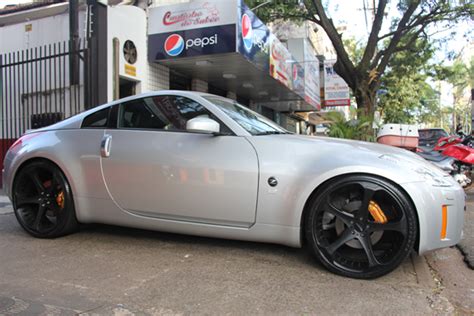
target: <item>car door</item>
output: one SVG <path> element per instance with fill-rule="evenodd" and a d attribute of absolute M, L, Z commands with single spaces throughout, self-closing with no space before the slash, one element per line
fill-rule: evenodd
<path fill-rule="evenodd" d="M 215 136 L 208 134 L 192 133 L 185 130 L 187 120 L 203 115 L 216 119 L 202 104 L 184 96 L 162 95 L 134 100 L 118 105 L 118 123 L 117 128 L 107 130 L 102 143 L 102 172 L 111 198 L 124 210 L 137 215 L 172 220 L 244 227 L 249 227 L 255 222 L 258 178 L 258 163 L 255 150 L 245 138 L 233 135 L 230 130 L 228 136 Z M 228 128 L 221 123 L 221 132 Z"/>

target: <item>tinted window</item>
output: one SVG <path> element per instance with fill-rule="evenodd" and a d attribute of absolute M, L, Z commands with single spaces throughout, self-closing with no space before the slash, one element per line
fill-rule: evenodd
<path fill-rule="evenodd" d="M 107 127 L 108 120 L 108 116 L 110 108 L 109 107 L 91 114 L 84 118 L 81 128 L 103 128 Z"/>
<path fill-rule="evenodd" d="M 155 96 L 131 101 L 123 104 L 120 111 L 119 118 L 119 127 L 124 128 L 151 129 L 173 130 L 180 131 L 186 130 L 186 122 L 189 120 L 198 116 L 205 116 L 217 120 L 204 106 L 197 102 L 185 97 L 177 96 Z M 231 133 L 223 124 L 219 122 L 221 126 L 221 132 L 226 133 Z"/>

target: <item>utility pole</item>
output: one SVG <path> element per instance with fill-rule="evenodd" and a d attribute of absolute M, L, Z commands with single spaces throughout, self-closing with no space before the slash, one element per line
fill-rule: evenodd
<path fill-rule="evenodd" d="M 69 41 L 70 56 L 69 60 L 70 72 L 70 86 L 75 85 L 79 83 L 79 38 L 78 15 L 78 0 L 69 0 Z"/>

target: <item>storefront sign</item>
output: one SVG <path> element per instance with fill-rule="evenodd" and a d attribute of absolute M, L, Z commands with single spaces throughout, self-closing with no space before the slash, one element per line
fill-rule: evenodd
<path fill-rule="evenodd" d="M 149 34 L 167 33 L 172 32 L 223 25 L 236 24 L 236 12 L 234 8 L 237 8 L 237 0 L 216 1 L 208 0 L 194 0 L 194 1 L 182 3 L 174 5 L 160 6 L 149 9 Z"/>
<path fill-rule="evenodd" d="M 327 60 L 324 62 L 325 88 L 324 86 L 325 98 L 325 106 L 350 106 L 350 101 L 349 88 L 345 81 L 334 71 L 333 66 L 336 61 L 334 60 Z"/>
<path fill-rule="evenodd" d="M 292 80 L 293 90 L 300 96 L 304 98 L 305 96 L 305 91 L 304 93 L 305 87 L 305 69 L 298 63 L 293 63 L 292 68 Z"/>
<path fill-rule="evenodd" d="M 199 56 L 204 55 L 228 53 L 235 52 L 236 48 L 235 37 L 235 25 L 225 25 L 213 27 L 187 30 L 168 33 L 149 35 L 148 48 L 148 54 L 150 61 L 160 60 L 174 58 Z"/>
<path fill-rule="evenodd" d="M 271 37 L 270 70 L 270 75 L 279 81 L 283 84 L 290 89 L 293 89 L 292 72 L 292 67 L 294 63 L 292 55 L 288 51 L 286 47 L 273 35 Z"/>
<path fill-rule="evenodd" d="M 320 82 L 319 61 L 316 56 L 315 52 L 309 43 L 304 43 L 304 66 L 305 70 L 304 72 L 305 80 L 304 78 L 305 94 L 305 101 L 310 104 L 314 106 L 318 111 L 321 107 L 320 94 Z"/>
<path fill-rule="evenodd" d="M 259 69 L 265 72 L 267 72 L 269 68 L 270 32 L 266 25 L 247 7 L 243 1 L 239 1 L 239 15 L 238 20 L 237 43 L 238 52 L 244 56 L 250 61 Z"/>

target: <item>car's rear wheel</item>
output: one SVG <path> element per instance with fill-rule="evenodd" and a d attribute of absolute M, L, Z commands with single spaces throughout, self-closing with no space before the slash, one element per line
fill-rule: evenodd
<path fill-rule="evenodd" d="M 417 236 L 418 225 L 415 210 L 409 198 L 395 185 L 385 180 L 375 177 L 363 175 L 351 175 L 344 177 L 338 178 L 330 182 L 311 199 L 305 219 L 305 234 L 314 254 L 330 271 L 345 276 L 363 279 L 375 278 L 387 274 L 396 268 L 409 254 L 413 249 Z"/>
<path fill-rule="evenodd" d="M 73 232 L 78 228 L 78 224 L 75 214 L 73 198 L 69 183 L 63 173 L 56 165 L 49 161 L 43 160 L 39 160 L 30 163 L 20 169 L 15 178 L 12 192 L 13 198 L 13 205 L 16 217 L 21 226 L 29 233 L 34 236 L 40 238 L 55 238 Z"/>

